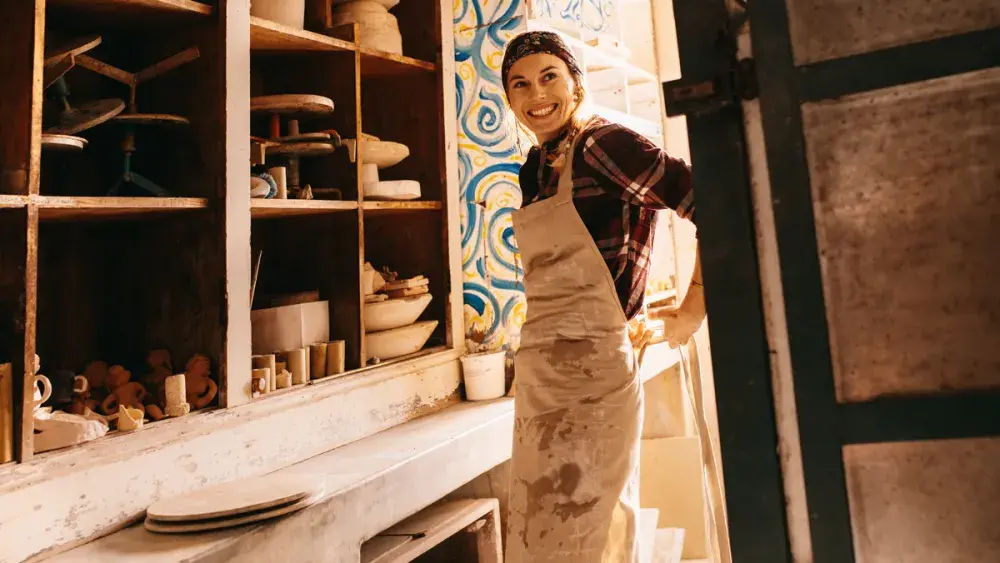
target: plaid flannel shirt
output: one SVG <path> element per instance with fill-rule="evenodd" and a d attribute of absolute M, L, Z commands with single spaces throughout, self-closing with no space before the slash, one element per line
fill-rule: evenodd
<path fill-rule="evenodd" d="M 642 308 L 656 223 L 656 210 L 673 209 L 680 217 L 695 221 L 694 195 L 692 189 L 690 168 L 683 160 L 674 158 L 639 134 L 623 126 L 597 118 L 591 127 L 582 133 L 573 158 L 573 200 L 578 212 L 604 258 L 614 280 L 619 299 L 627 318 L 632 319 Z M 524 205 L 548 198 L 557 192 L 559 175 L 550 164 L 551 153 L 563 139 L 559 138 L 531 149 L 519 175 Z"/>

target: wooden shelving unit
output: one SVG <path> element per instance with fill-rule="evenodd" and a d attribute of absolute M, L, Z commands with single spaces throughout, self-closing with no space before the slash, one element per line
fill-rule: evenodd
<path fill-rule="evenodd" d="M 330 338 L 346 341 L 346 375 L 364 376 L 413 356 L 366 366 L 363 281 L 365 262 L 390 267 L 404 277 L 425 275 L 434 300 L 420 319 L 439 321 L 432 338 L 417 356 L 453 350 L 452 307 L 458 307 L 448 242 L 459 230 L 448 222 L 452 187 L 447 186 L 445 143 L 446 119 L 441 110 L 449 78 L 441 62 L 441 5 L 433 0 L 410 0 L 393 10 L 401 24 L 406 56 L 362 48 L 360 38 L 348 40 L 247 15 L 246 7 L 191 0 L 27 0 L 0 5 L 0 28 L 9 44 L 0 54 L 8 83 L 0 98 L 0 258 L 0 364 L 12 363 L 11 404 L 0 405 L 0 444 L 13 444 L 8 453 L 0 447 L 0 463 L 33 458 L 33 356 L 39 354 L 43 375 L 65 369 L 78 375 L 94 359 L 128 367 L 137 381 L 147 373 L 146 356 L 151 350 L 170 350 L 175 374 L 197 353 L 208 357 L 218 394 L 207 408 L 233 407 L 250 401 L 250 310 L 267 304 L 268 296 L 315 290 L 330 304 Z M 361 179 L 362 157 L 350 162 L 346 149 L 300 161 L 303 184 L 340 190 L 342 199 L 250 199 L 251 168 L 246 147 L 250 135 L 268 137 L 269 122 L 250 116 L 250 98 L 274 94 L 311 94 L 331 98 L 336 106 L 330 115 L 302 122 L 302 132 L 335 129 L 343 139 L 357 139 L 361 132 L 408 145 L 411 155 L 398 165 L 380 171 L 382 180 L 418 180 L 423 194 L 415 201 L 366 201 Z M 43 132 L 56 123 L 65 106 L 52 90 L 54 46 L 97 35 L 101 43 L 68 59 L 69 104 L 77 109 L 94 100 L 121 99 L 123 114 L 144 112 L 183 117 L 187 124 L 156 129 L 117 117 L 72 134 L 87 139 L 82 152 L 43 150 Z M 157 198 L 143 190 L 130 174 L 139 174 L 166 192 Z M 252 304 L 249 299 L 253 259 L 262 255 Z M 185 52 L 183 64 L 162 73 L 171 57 Z M 130 72 L 142 77 L 133 95 L 126 79 Z M 113 189 L 119 179 L 127 180 L 120 194 Z"/>

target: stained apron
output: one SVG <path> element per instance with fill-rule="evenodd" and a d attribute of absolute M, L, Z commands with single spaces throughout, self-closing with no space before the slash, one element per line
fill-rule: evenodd
<path fill-rule="evenodd" d="M 634 563 L 638 558 L 637 539 L 639 443 L 642 420 L 642 391 L 625 317 L 608 268 L 573 203 L 572 164 L 576 141 L 568 150 L 556 195 L 513 213 L 515 234 L 523 263 L 527 313 L 516 358 L 515 423 L 505 563 L 578 562 Z"/>

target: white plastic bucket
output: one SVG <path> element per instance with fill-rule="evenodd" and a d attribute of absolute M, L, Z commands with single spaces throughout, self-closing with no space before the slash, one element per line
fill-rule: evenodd
<path fill-rule="evenodd" d="M 463 356 L 461 359 L 467 399 L 471 401 L 477 401 L 495 399 L 505 395 L 505 372 L 506 354 L 504 350 L 498 351 L 488 352 Z"/>

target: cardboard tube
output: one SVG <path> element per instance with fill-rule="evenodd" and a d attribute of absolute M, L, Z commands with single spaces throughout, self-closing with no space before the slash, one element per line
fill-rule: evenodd
<path fill-rule="evenodd" d="M 278 371 L 276 368 L 276 360 L 275 355 L 271 354 L 263 355 L 252 356 L 252 367 L 256 369 L 264 368 L 268 369 L 267 387 L 264 392 L 272 392 L 276 389 L 275 378 Z"/>
<path fill-rule="evenodd" d="M 307 383 L 309 375 L 309 366 L 307 358 L 306 349 L 290 350 L 285 352 L 287 359 L 288 368 L 292 375 L 292 385 L 298 385 Z"/>
<path fill-rule="evenodd" d="M 274 199 L 287 199 L 288 192 L 287 191 L 288 182 L 287 175 L 287 168 L 282 166 L 283 167 L 274 167 L 267 170 L 267 171 L 274 179 L 277 185 L 277 193 Z"/>
<path fill-rule="evenodd" d="M 345 372 L 345 341 L 341 340 L 332 341 L 327 344 L 327 354 L 326 375 L 337 375 Z"/>
<path fill-rule="evenodd" d="M 267 393 L 268 382 L 270 379 L 270 372 L 269 368 L 258 368 L 252 370 L 251 391 L 252 396 L 254 396 Z"/>
<path fill-rule="evenodd" d="M 318 343 L 310 345 L 310 374 L 311 378 L 317 379 L 326 376 L 327 356 L 327 343 Z"/>

